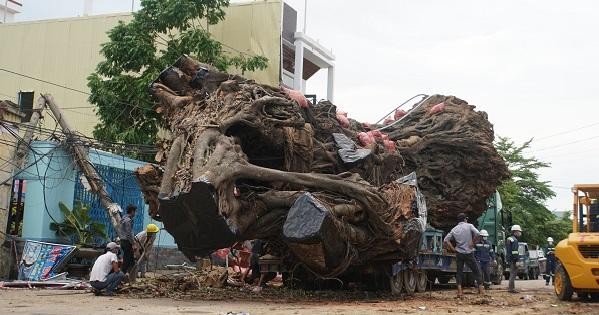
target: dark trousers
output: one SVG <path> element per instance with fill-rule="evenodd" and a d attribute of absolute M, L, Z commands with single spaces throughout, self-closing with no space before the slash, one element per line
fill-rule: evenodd
<path fill-rule="evenodd" d="M 515 280 L 517 273 L 516 261 L 512 261 L 509 263 L 510 267 L 510 273 L 508 286 L 508 290 L 510 291 L 514 291 L 515 289 Z"/>
<path fill-rule="evenodd" d="M 479 261 L 479 264 L 480 270 L 482 273 L 482 275 L 484 283 L 485 286 L 489 286 L 491 284 L 490 271 L 490 262 L 488 261 Z"/>
<path fill-rule="evenodd" d="M 555 257 L 552 257 L 548 256 L 546 262 L 546 274 L 544 278 L 545 278 L 547 284 L 548 284 L 554 275 L 555 271 L 555 265 L 556 265 L 555 261 Z"/>
<path fill-rule="evenodd" d="M 112 293 L 120 283 L 124 277 L 124 276 L 123 272 L 119 271 L 120 272 L 115 272 L 111 273 L 107 276 L 105 281 L 91 281 L 90 284 L 94 289 L 101 290 L 106 289 L 107 294 L 108 293 Z"/>
<path fill-rule="evenodd" d="M 131 242 L 127 240 L 121 240 L 120 243 L 121 249 L 123 252 L 123 263 L 121 269 L 123 273 L 127 273 L 130 268 L 134 266 L 135 262 L 133 247 Z"/>
<path fill-rule="evenodd" d="M 478 265 L 475 259 L 474 253 L 466 254 L 458 253 L 456 254 L 457 262 L 457 268 L 456 279 L 457 285 L 461 286 L 463 279 L 463 269 L 465 263 L 471 270 L 473 275 L 477 282 L 478 286 L 482 285 L 482 279 L 481 275 L 479 271 Z"/>

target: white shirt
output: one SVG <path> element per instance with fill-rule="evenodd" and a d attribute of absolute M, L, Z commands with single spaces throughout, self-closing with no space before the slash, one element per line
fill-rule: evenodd
<path fill-rule="evenodd" d="M 445 243 L 449 241 L 453 238 L 456 242 L 456 246 L 455 248 L 458 253 L 469 254 L 473 252 L 474 248 L 473 237 L 481 234 L 471 223 L 461 222 L 448 233 L 444 239 Z"/>
<path fill-rule="evenodd" d="M 112 269 L 112 263 L 118 261 L 118 258 L 116 254 L 110 251 L 109 251 L 104 254 L 98 257 L 95 262 L 92 268 L 90 275 L 90 281 L 98 281 L 102 282 L 106 281 L 106 278 Z"/>
<path fill-rule="evenodd" d="M 136 234 L 135 238 L 139 245 L 136 251 L 135 252 L 136 258 L 140 257 L 142 252 L 142 248 L 146 248 L 144 247 L 149 244 L 146 255 L 146 258 L 151 255 L 153 248 L 153 244 L 156 237 L 156 233 L 152 233 L 150 237 L 149 238 L 147 232 L 144 230 Z"/>

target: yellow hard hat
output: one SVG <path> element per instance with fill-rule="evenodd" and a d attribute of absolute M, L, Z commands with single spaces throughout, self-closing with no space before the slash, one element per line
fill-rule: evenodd
<path fill-rule="evenodd" d="M 146 232 L 149 233 L 158 233 L 160 229 L 159 228 L 157 225 L 153 224 L 148 224 L 146 228 Z"/>

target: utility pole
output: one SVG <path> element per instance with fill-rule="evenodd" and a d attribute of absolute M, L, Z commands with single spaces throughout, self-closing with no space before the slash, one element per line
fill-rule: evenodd
<path fill-rule="evenodd" d="M 38 124 L 41 116 L 41 112 L 45 105 L 46 101 L 44 97 L 40 96 L 35 104 L 32 109 L 32 114 L 30 119 L 25 128 L 25 133 L 23 137 L 23 142 L 19 143 L 13 159 L 18 169 L 22 169 L 26 162 L 29 149 L 29 144 L 31 143 L 35 128 Z"/>
<path fill-rule="evenodd" d="M 61 111 L 54 101 L 53 97 L 49 94 L 42 95 L 57 120 L 63 131 L 66 136 L 66 142 L 73 158 L 86 178 L 91 188 L 91 191 L 99 196 L 102 206 L 107 210 L 113 226 L 117 231 L 120 224 L 120 206 L 113 201 L 106 190 L 102 180 L 89 160 L 88 154 L 84 147 L 78 142 L 79 138 L 73 131 L 63 115 Z"/>

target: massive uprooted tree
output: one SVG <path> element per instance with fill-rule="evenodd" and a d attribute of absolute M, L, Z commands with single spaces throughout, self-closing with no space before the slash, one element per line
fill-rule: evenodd
<path fill-rule="evenodd" d="M 164 71 L 150 88 L 160 104 L 157 109 L 164 117 L 172 138 L 161 143 L 156 159 L 159 165 L 148 165 L 137 170 L 137 176 L 153 217 L 164 221 L 166 229 L 174 236 L 181 251 L 191 259 L 229 245 L 238 240 L 261 239 L 274 241 L 273 253 L 301 262 L 319 276 L 334 276 L 353 266 L 376 260 L 414 258 L 426 218 L 425 199 L 430 223 L 437 228 L 449 228 L 458 212 L 465 212 L 475 218 L 486 209 L 486 199 L 509 173 L 493 146 L 494 131 L 485 114 L 458 98 L 434 95 L 421 102 L 401 118 L 386 127 L 361 124 L 338 113 L 336 107 L 328 101 L 310 105 L 295 91 L 258 84 L 240 77 L 226 74 L 183 55 L 171 68 Z M 416 186 L 408 184 L 405 176 L 413 172 L 417 175 L 419 188 L 425 198 L 421 198 Z"/>

